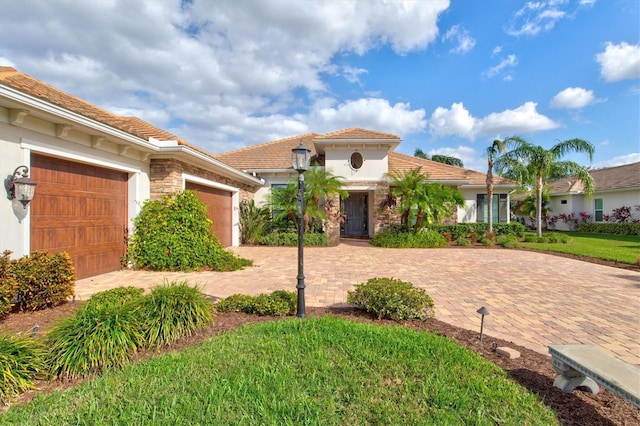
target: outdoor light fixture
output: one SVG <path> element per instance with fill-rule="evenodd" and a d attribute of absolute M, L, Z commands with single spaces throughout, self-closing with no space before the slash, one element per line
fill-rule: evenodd
<path fill-rule="evenodd" d="M 298 147 L 292 149 L 292 168 L 298 172 L 298 195 L 297 199 L 298 219 L 298 259 L 297 290 L 297 317 L 302 318 L 306 315 L 305 301 L 304 288 L 305 290 L 304 275 L 303 246 L 304 222 L 304 172 L 309 169 L 310 161 L 311 157 L 310 153 L 311 151 L 304 146 L 301 141 Z"/>
<path fill-rule="evenodd" d="M 25 209 L 29 203 L 33 198 L 35 190 L 36 182 L 29 178 L 29 168 L 23 164 L 15 169 L 9 183 L 10 198 L 20 201 Z"/>
<path fill-rule="evenodd" d="M 480 338 L 480 343 L 482 343 L 483 337 L 483 327 L 484 319 L 485 315 L 489 315 L 489 312 L 486 307 L 483 306 L 477 310 L 477 313 L 482 315 L 481 319 Z"/>

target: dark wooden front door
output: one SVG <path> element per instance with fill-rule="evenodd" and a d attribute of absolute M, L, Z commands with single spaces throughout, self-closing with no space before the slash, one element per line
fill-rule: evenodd
<path fill-rule="evenodd" d="M 185 189 L 193 190 L 201 201 L 207 206 L 207 216 L 212 222 L 212 232 L 223 246 L 232 246 L 232 194 L 231 192 L 190 182 L 186 182 Z"/>
<path fill-rule="evenodd" d="M 344 209 L 345 219 L 343 235 L 348 236 L 367 236 L 368 234 L 367 224 L 368 220 L 367 215 L 367 193 L 350 193 L 348 197 L 344 201 Z"/>
<path fill-rule="evenodd" d="M 127 226 L 127 187 L 128 173 L 39 155 L 31 155 L 31 178 L 37 182 L 35 197 L 30 204 L 30 241 L 31 251 L 46 250 L 51 253 L 65 251 L 69 253 L 74 263 L 76 275 L 78 279 L 118 270 L 126 248 L 125 234 Z"/>

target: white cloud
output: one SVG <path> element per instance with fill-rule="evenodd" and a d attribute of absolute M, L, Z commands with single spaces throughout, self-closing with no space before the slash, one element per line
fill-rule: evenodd
<path fill-rule="evenodd" d="M 443 41 L 448 41 L 450 40 L 456 43 L 456 46 L 449 51 L 455 53 L 459 53 L 464 54 L 469 52 L 475 47 L 476 41 L 470 34 L 468 30 L 465 29 L 459 25 L 454 25 L 448 30 L 442 38 Z"/>
<path fill-rule="evenodd" d="M 600 168 L 611 167 L 639 162 L 640 160 L 640 152 L 632 153 L 620 156 L 614 157 L 608 160 L 601 161 L 594 164 L 594 168 Z"/>
<path fill-rule="evenodd" d="M 496 55 L 502 52 L 502 46 L 497 46 L 493 49 L 492 54 L 492 55 Z"/>
<path fill-rule="evenodd" d="M 357 68 L 349 66 L 344 66 L 343 69 L 343 75 L 348 82 L 353 83 L 360 83 L 359 75 L 362 74 L 368 73 L 369 72 L 365 69 L 361 68 Z"/>
<path fill-rule="evenodd" d="M 309 127 L 316 132 L 322 133 L 350 127 L 361 127 L 374 129 L 384 132 L 401 135 L 421 132 L 426 128 L 425 113 L 423 109 L 412 110 L 409 104 L 399 102 L 392 106 L 386 99 L 372 98 L 365 98 L 336 104 L 330 102 L 326 99 L 313 106 L 308 117 L 300 116 L 301 121 L 309 123 Z"/>
<path fill-rule="evenodd" d="M 482 118 L 473 117 L 462 103 L 453 103 L 450 109 L 439 107 L 434 111 L 429 121 L 429 128 L 432 135 L 439 136 L 453 135 L 473 140 L 479 136 L 506 133 L 510 134 L 519 133 L 529 133 L 553 129 L 561 126 L 549 118 L 536 111 L 537 104 L 533 102 L 527 102 L 517 108 L 490 114 Z"/>
<path fill-rule="evenodd" d="M 517 58 L 515 54 L 510 54 L 497 65 L 488 69 L 485 74 L 490 78 L 494 77 L 501 73 L 505 70 L 515 67 L 518 63 Z M 507 74 L 506 78 L 511 76 Z M 511 80 L 511 78 L 508 79 Z"/>
<path fill-rule="evenodd" d="M 551 107 L 558 108 L 577 109 L 582 108 L 594 102 L 595 98 L 592 90 L 588 90 L 578 87 L 569 87 L 556 94 L 550 103 Z"/>
<path fill-rule="evenodd" d="M 623 42 L 617 45 L 609 42 L 605 46 L 605 51 L 596 55 L 596 60 L 601 66 L 600 72 L 602 77 L 609 82 L 613 82 L 628 79 L 640 78 L 640 43 L 633 45 Z"/>
<path fill-rule="evenodd" d="M 567 12 L 561 9 L 562 5 L 568 2 L 561 0 L 551 0 L 547 1 L 529 1 L 520 9 L 514 14 L 506 31 L 508 35 L 517 36 L 525 35 L 530 36 L 535 36 L 543 32 L 549 31 L 554 28 L 559 21 L 567 17 Z"/>
<path fill-rule="evenodd" d="M 476 121 L 462 103 L 453 103 L 450 109 L 442 107 L 437 107 L 430 117 L 429 124 L 429 128 L 431 133 L 437 136 L 454 135 L 469 139 L 474 139 L 474 129 Z"/>

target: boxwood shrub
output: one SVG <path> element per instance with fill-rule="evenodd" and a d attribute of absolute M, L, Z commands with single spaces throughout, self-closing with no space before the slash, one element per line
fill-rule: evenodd
<path fill-rule="evenodd" d="M 375 234 L 371 242 L 373 246 L 392 248 L 430 248 L 443 247 L 447 245 L 447 241 L 444 236 L 437 232 L 433 231 L 421 230 L 417 232 L 411 232 L 396 230 L 379 232 Z"/>
<path fill-rule="evenodd" d="M 297 232 L 275 232 L 262 236 L 259 240 L 259 244 L 271 246 L 297 246 L 298 242 L 298 236 Z M 304 246 L 329 246 L 329 239 L 327 235 L 323 233 L 305 233 L 303 236 L 303 240 Z"/>
<path fill-rule="evenodd" d="M 277 316 L 294 315 L 297 309 L 297 293 L 292 291 L 278 290 L 268 294 L 261 294 L 257 296 L 252 296 L 240 294 L 235 294 L 223 299 L 219 300 L 216 305 L 217 312 L 242 312 L 250 314 Z"/>
<path fill-rule="evenodd" d="M 478 222 L 476 223 L 442 224 L 435 224 L 429 225 L 428 229 L 442 233 L 449 233 L 454 241 L 460 238 L 468 238 L 470 234 L 474 233 L 478 235 L 485 235 L 488 228 L 488 224 L 483 222 Z M 508 223 L 497 223 L 493 224 L 493 232 L 495 236 L 508 235 L 514 235 L 518 237 L 522 237 L 526 229 L 524 225 L 518 222 L 512 222 Z"/>
<path fill-rule="evenodd" d="M 587 222 L 579 225 L 577 231 L 582 232 L 601 233 L 606 234 L 623 235 L 640 236 L 640 223 L 601 223 Z"/>
<path fill-rule="evenodd" d="M 433 300 L 423 289 L 415 288 L 413 284 L 392 278 L 371 278 L 365 283 L 357 284 L 354 291 L 348 291 L 347 302 L 375 315 L 380 319 L 406 320 L 417 319 L 425 320 L 433 317 L 435 313 L 435 306 Z"/>

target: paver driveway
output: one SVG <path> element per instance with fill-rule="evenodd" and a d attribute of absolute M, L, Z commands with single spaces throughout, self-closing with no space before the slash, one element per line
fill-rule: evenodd
<path fill-rule="evenodd" d="M 598 345 L 626 362 L 640 366 L 640 273 L 535 252 L 495 249 L 454 248 L 446 249 L 386 249 L 373 247 L 362 241 L 349 241 L 332 248 L 305 248 L 306 306 L 328 306 L 345 304 L 347 293 L 355 285 L 373 277 L 394 277 L 424 288 L 435 301 L 437 319 L 453 325 L 474 330 L 480 327 L 480 318 L 476 311 L 480 306 L 486 306 L 491 314 L 485 318 L 485 332 L 546 354 L 549 344 L 587 343 Z M 297 270 L 297 247 L 240 247 L 231 249 L 240 256 L 253 259 L 255 266 L 236 272 L 158 273 L 139 271 L 121 271 L 81 280 L 76 283 L 76 296 L 84 300 L 95 292 L 121 285 L 132 285 L 147 288 L 167 280 L 185 280 L 202 286 L 204 293 L 224 298 L 234 293 L 255 294 L 282 289 L 295 290 Z"/>

